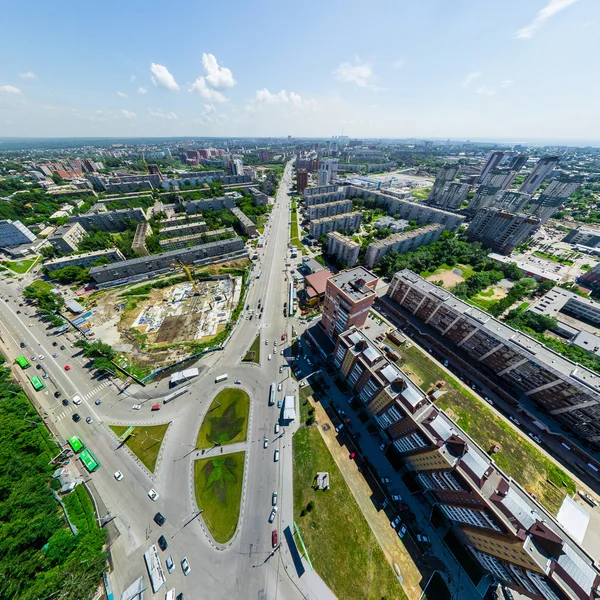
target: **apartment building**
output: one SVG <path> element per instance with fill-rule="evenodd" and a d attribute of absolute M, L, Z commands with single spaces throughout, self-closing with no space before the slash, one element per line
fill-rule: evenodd
<path fill-rule="evenodd" d="M 319 219 L 311 221 L 309 229 L 310 234 L 316 241 L 323 235 L 335 231 L 341 231 L 348 232 L 357 231 L 360 227 L 362 215 L 361 211 L 356 211 Z"/>
<path fill-rule="evenodd" d="M 565 289 L 556 286 L 528 308 L 532 312 L 546 316 L 560 319 L 562 315 L 566 315 L 575 319 L 582 320 L 596 326 L 600 326 L 600 303 Z"/>
<path fill-rule="evenodd" d="M 166 227 L 161 227 L 160 232 L 161 237 L 178 237 L 182 236 L 202 233 L 206 231 L 207 227 L 205 221 L 196 221 L 192 222 L 182 222 Z"/>
<path fill-rule="evenodd" d="M 58 251 L 65 254 L 69 254 L 78 250 L 80 241 L 88 234 L 79 223 L 68 223 L 56 229 L 47 239 L 54 248 Z"/>
<path fill-rule="evenodd" d="M 304 197 L 307 198 L 311 196 L 324 194 L 327 193 L 337 192 L 339 189 L 339 184 L 329 184 L 327 185 L 320 185 L 315 187 L 307 188 L 304 193 Z"/>
<path fill-rule="evenodd" d="M 257 237 L 257 231 L 256 224 L 239 208 L 235 207 L 235 208 L 230 209 L 232 214 L 238 218 L 240 226 L 244 234 L 249 237 Z"/>
<path fill-rule="evenodd" d="M 352 212 L 352 200 L 343 200 L 339 201 L 313 205 L 308 207 L 308 218 L 311 220 L 320 219 L 332 216 Z"/>
<path fill-rule="evenodd" d="M 202 212 L 208 210 L 217 210 L 230 209 L 235 207 L 235 199 L 230 197 L 221 197 L 217 198 L 194 200 L 185 202 L 184 206 L 184 210 L 188 213 Z"/>
<path fill-rule="evenodd" d="M 530 212 L 540 218 L 542 224 L 546 222 L 577 190 L 581 186 L 579 182 L 568 180 L 553 180 L 548 185 L 540 196 L 533 201 Z"/>
<path fill-rule="evenodd" d="M 427 205 L 432 205 L 451 210 L 458 210 L 466 200 L 468 194 L 471 189 L 471 186 L 465 183 L 455 182 L 449 182 L 439 189 L 435 195 L 431 194 L 427 200 Z"/>
<path fill-rule="evenodd" d="M 311 188 L 305 190 L 305 197 L 304 197 L 306 206 L 309 207 L 316 205 L 333 202 L 344 200 L 346 199 L 346 193 L 344 189 L 338 189 L 338 186 L 332 186 L 336 190 L 316 194 L 306 195 L 306 194 Z M 313 188 L 311 189 L 319 189 L 317 188 Z"/>
<path fill-rule="evenodd" d="M 237 237 L 218 241 L 191 247 L 133 259 L 114 264 L 95 267 L 90 268 L 90 277 L 99 284 L 117 285 L 119 283 L 134 279 L 140 279 L 169 271 L 174 263 L 183 262 L 187 264 L 201 265 L 228 259 L 246 257 L 247 253 L 242 238 Z"/>
<path fill-rule="evenodd" d="M 435 203 L 435 199 L 440 196 L 441 193 L 446 184 L 452 182 L 461 168 L 457 165 L 442 166 L 438 172 L 431 191 L 427 201 Z"/>
<path fill-rule="evenodd" d="M 469 241 L 476 241 L 500 254 L 508 255 L 520 244 L 534 233 L 541 223 L 538 217 L 526 214 L 516 214 L 495 208 L 487 208 L 478 211 L 466 232 Z"/>
<path fill-rule="evenodd" d="M 146 238 L 153 233 L 149 223 L 146 221 L 138 224 L 132 243 L 132 251 L 136 253 L 140 256 L 148 256 L 150 253 L 147 248 L 146 243 Z"/>
<path fill-rule="evenodd" d="M 161 176 L 157 174 L 120 174 L 112 176 L 107 176 L 94 173 L 88 173 L 87 177 L 91 184 L 96 188 L 112 193 L 129 192 L 141 189 L 154 189 L 159 187 L 161 183 Z"/>
<path fill-rule="evenodd" d="M 130 221 L 141 222 L 147 220 L 145 212 L 142 208 L 137 207 L 112 211 L 100 212 L 93 214 L 88 214 L 68 217 L 68 223 L 79 223 L 86 232 L 96 229 L 109 232 L 125 231 Z"/>
<path fill-rule="evenodd" d="M 297 169 L 296 174 L 297 191 L 299 194 L 303 194 L 308 185 L 309 178 L 307 169 Z"/>
<path fill-rule="evenodd" d="M 361 245 L 350 238 L 344 236 L 337 232 L 332 232 L 328 234 L 328 239 L 327 254 L 334 257 L 339 261 L 346 264 L 349 267 L 354 267 L 358 260 Z"/>
<path fill-rule="evenodd" d="M 165 228 L 189 223 L 193 223 L 202 222 L 203 218 L 202 215 L 189 215 L 185 214 L 175 217 L 165 219 L 160 222 L 161 228 Z"/>
<path fill-rule="evenodd" d="M 31 232 L 21 221 L 8 219 L 4 220 L 0 220 L 0 247 L 5 248 L 11 248 L 33 242 L 37 239 L 36 235 Z"/>
<path fill-rule="evenodd" d="M 268 197 L 266 194 L 254 187 L 251 187 L 247 189 L 252 196 L 255 206 L 267 206 L 268 202 Z"/>
<path fill-rule="evenodd" d="M 497 187 L 500 190 L 508 189 L 517 174 L 517 170 L 497 169 L 490 172 L 480 181 L 480 185 L 493 187 Z"/>
<path fill-rule="evenodd" d="M 534 194 L 542 183 L 552 172 L 559 163 L 559 157 L 547 157 L 539 159 L 531 172 L 520 187 L 519 191 L 529 194 Z"/>
<path fill-rule="evenodd" d="M 389 287 L 387 295 L 404 309 L 418 317 L 471 358 L 479 370 L 500 381 L 502 386 L 508 390 L 513 389 L 528 396 L 566 428 L 596 449 L 600 449 L 600 376 L 554 352 L 539 342 L 495 319 L 408 270 L 402 270 L 395 275 Z"/>
<path fill-rule="evenodd" d="M 382 259 L 386 254 L 392 250 L 397 251 L 402 254 L 438 240 L 444 228 L 441 224 L 431 224 L 419 229 L 395 234 L 387 238 L 369 244 L 365 257 L 365 265 L 370 269 Z"/>
<path fill-rule="evenodd" d="M 84 268 L 89 267 L 97 262 L 100 258 L 106 258 L 112 263 L 126 260 L 125 256 L 116 248 L 94 251 L 50 260 L 45 262 L 44 266 L 49 273 L 71 266 L 78 266 Z"/>
<path fill-rule="evenodd" d="M 362 327 L 376 298 L 375 290 L 378 279 L 372 272 L 362 267 L 358 267 L 343 271 L 327 280 L 321 324 L 329 336 L 334 339 L 342 332 L 353 326 Z"/>
<path fill-rule="evenodd" d="M 328 159 L 323 159 L 320 164 L 319 169 L 317 173 L 317 180 L 319 186 L 325 186 L 336 180 L 338 176 L 338 172 L 339 160 L 336 158 L 330 158 Z"/>
<path fill-rule="evenodd" d="M 161 249 L 166 251 L 181 248 L 185 248 L 194 245 L 196 245 L 210 241 L 215 238 L 219 238 L 222 236 L 235 237 L 235 232 L 233 228 L 225 228 L 221 229 L 187 235 L 165 239 L 161 239 L 159 242 Z"/>
<path fill-rule="evenodd" d="M 477 183 L 484 184 L 485 179 L 488 174 L 497 168 L 502 161 L 504 157 L 504 152 L 500 151 L 494 151 L 489 155 L 487 160 L 482 170 Z"/>

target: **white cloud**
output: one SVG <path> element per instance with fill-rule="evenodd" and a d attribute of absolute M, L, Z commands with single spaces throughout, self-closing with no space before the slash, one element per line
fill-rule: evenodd
<path fill-rule="evenodd" d="M 19 77 L 22 79 L 34 79 L 36 78 L 36 74 L 35 73 L 31 71 L 26 71 L 28 72 L 19 73 Z"/>
<path fill-rule="evenodd" d="M 149 114 L 153 117 L 158 119 L 169 120 L 178 120 L 178 116 L 172 112 L 166 112 L 161 109 L 149 109 Z"/>
<path fill-rule="evenodd" d="M 127 98 L 128 96 L 127 94 L 120 91 L 116 91 L 117 95 L 122 98 Z"/>
<path fill-rule="evenodd" d="M 246 107 L 250 110 L 254 110 L 256 106 L 275 105 L 285 106 L 296 109 L 316 108 L 316 102 L 313 100 L 303 100 L 300 95 L 294 92 L 287 93 L 284 89 L 277 93 L 272 93 L 266 87 L 261 90 L 256 90 L 255 103 L 251 103 Z"/>
<path fill-rule="evenodd" d="M 470 84 L 476 79 L 482 76 L 480 72 L 471 72 L 473 73 L 469 73 L 463 82 L 463 87 L 469 87 Z"/>
<path fill-rule="evenodd" d="M 363 63 L 356 59 L 355 63 L 345 62 L 341 63 L 334 72 L 338 80 L 345 83 L 353 83 L 360 87 L 369 87 L 371 78 L 374 76 L 371 68 L 368 64 Z"/>
<path fill-rule="evenodd" d="M 547 4 L 539 11 L 529 25 L 518 30 L 515 35 L 517 38 L 524 39 L 531 39 L 545 23 L 549 19 L 555 15 L 568 7 L 578 0 L 548 0 Z"/>
<path fill-rule="evenodd" d="M 206 78 L 202 76 L 199 76 L 189 89 L 190 92 L 194 92 L 199 93 L 202 98 L 211 102 L 217 102 L 221 103 L 227 101 L 227 98 L 220 92 L 216 90 L 211 88 L 207 85 Z"/>
<path fill-rule="evenodd" d="M 210 104 L 206 104 L 204 105 L 205 113 L 211 113 L 216 111 L 216 107 L 214 105 Z"/>
<path fill-rule="evenodd" d="M 202 61 L 205 71 L 206 82 L 214 88 L 220 90 L 233 87 L 236 83 L 233 77 L 231 70 L 225 67 L 219 67 L 216 57 L 209 53 L 203 53 L 202 57 Z"/>
<path fill-rule="evenodd" d="M 121 110 L 121 114 L 127 119 L 129 120 L 133 120 L 137 119 L 137 114 L 133 112 L 126 110 Z"/>
<path fill-rule="evenodd" d="M 137 91 L 137 93 L 142 95 L 147 93 L 147 89 L 145 88 L 146 87 L 140 86 Z"/>
<path fill-rule="evenodd" d="M 398 69 L 402 68 L 405 64 L 405 60 L 403 59 L 399 59 L 392 63 L 392 68 L 394 69 Z"/>
<path fill-rule="evenodd" d="M 21 90 L 18 88 L 14 86 L 10 85 L 1 85 L 0 88 L 0 94 L 11 94 L 16 95 L 21 94 Z"/>
<path fill-rule="evenodd" d="M 153 83 L 157 86 L 170 90 L 178 90 L 180 89 L 175 79 L 165 66 L 156 63 L 152 63 L 150 69 L 152 74 L 151 78 Z"/>

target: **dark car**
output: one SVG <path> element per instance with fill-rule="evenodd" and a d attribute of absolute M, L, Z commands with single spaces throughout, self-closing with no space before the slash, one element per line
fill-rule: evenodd
<path fill-rule="evenodd" d="M 165 539 L 164 535 L 161 535 L 158 539 L 158 544 L 161 550 L 164 551 L 167 549 L 168 545 L 166 538 Z"/>
<path fill-rule="evenodd" d="M 184 600 L 184 596 L 183 592 L 182 592 L 177 595 L 176 600 Z"/>
<path fill-rule="evenodd" d="M 65 346 L 63 345 L 61 345 L 60 348 L 60 350 L 65 350 Z"/>
<path fill-rule="evenodd" d="M 154 521 L 160 526 L 161 526 L 166 522 L 166 518 L 159 512 L 158 511 L 154 517 Z"/>
<path fill-rule="evenodd" d="M 68 399 L 64 399 L 63 398 L 62 403 L 64 406 L 68 406 L 69 404 L 69 403 Z"/>
<path fill-rule="evenodd" d="M 61 393 L 60 391 L 56 391 L 54 394 L 54 397 L 57 398 L 61 397 Z"/>
<path fill-rule="evenodd" d="M 55 348 L 58 344 L 55 340 L 52 344 Z"/>
<path fill-rule="evenodd" d="M 78 413 L 74 413 L 72 416 L 72 420 L 75 422 L 78 422 L 82 419 L 81 418 Z"/>
<path fill-rule="evenodd" d="M 36 369 L 40 370 L 42 367 L 40 364 L 37 364 L 36 367 Z"/>

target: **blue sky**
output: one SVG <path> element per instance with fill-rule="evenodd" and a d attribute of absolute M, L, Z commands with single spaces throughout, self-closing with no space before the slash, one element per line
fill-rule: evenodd
<path fill-rule="evenodd" d="M 0 39 L 0 136 L 324 136 L 344 133 L 353 137 L 416 137 L 529 140 L 534 138 L 600 140 L 600 3 L 596 0 L 505 0 L 501 2 L 463 0 L 287 2 L 230 0 L 226 3 L 125 1 L 47 3 L 35 0 L 24 11 L 22 3 L 3 3 L 3 30 Z"/>

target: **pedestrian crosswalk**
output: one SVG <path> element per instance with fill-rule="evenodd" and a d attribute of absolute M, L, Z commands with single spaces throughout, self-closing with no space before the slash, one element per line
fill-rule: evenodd
<path fill-rule="evenodd" d="M 66 406 L 62 405 L 62 399 L 60 405 L 54 410 L 62 412 L 55 413 L 54 421 L 60 421 L 70 416 L 75 412 L 77 412 L 78 406 L 72 403 L 71 398 L 67 399 L 71 402 Z M 112 385 L 111 381 L 107 379 L 97 386 L 92 391 L 80 396 L 83 401 L 94 400 L 99 397 L 102 390 L 107 388 Z"/>
<path fill-rule="evenodd" d="M 102 389 L 106 388 L 112 385 L 111 381 L 107 379 L 87 394 L 81 396 L 83 400 L 88 400 L 98 395 L 98 393 L 102 391 Z"/>

